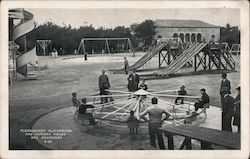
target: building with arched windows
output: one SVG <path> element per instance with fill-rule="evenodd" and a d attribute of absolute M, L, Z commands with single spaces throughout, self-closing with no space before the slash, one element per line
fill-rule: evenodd
<path fill-rule="evenodd" d="M 220 27 L 202 21 L 194 20 L 155 20 L 156 30 L 157 31 L 156 36 L 160 35 L 165 38 L 169 38 L 173 37 L 177 38 L 178 36 L 182 41 L 183 42 L 202 42 L 204 41 L 209 42 L 210 39 L 212 35 L 215 35 L 215 41 L 218 41 L 220 37 Z"/>

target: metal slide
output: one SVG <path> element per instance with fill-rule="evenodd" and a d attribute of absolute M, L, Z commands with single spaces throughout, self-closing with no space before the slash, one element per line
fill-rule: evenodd
<path fill-rule="evenodd" d="M 191 48 L 186 50 L 179 56 L 169 65 L 162 70 L 158 71 L 153 74 L 157 75 L 167 75 L 172 74 L 176 72 L 180 69 L 192 58 L 202 50 L 207 44 L 205 43 L 196 43 L 189 47 Z"/>
<path fill-rule="evenodd" d="M 130 70 L 137 69 L 141 67 L 147 62 L 160 51 L 168 44 L 166 43 L 162 43 L 158 45 L 148 52 L 143 56 L 136 62 L 131 66 L 129 68 Z"/>
<path fill-rule="evenodd" d="M 22 37 L 26 34 L 30 32 L 35 28 L 35 24 L 33 19 L 33 15 L 30 13 L 22 9 L 13 9 L 9 11 L 9 16 L 15 19 L 21 19 L 20 23 L 14 27 L 13 34 L 14 40 L 16 43 L 16 40 Z M 16 59 L 16 66 L 17 72 L 26 77 L 28 76 L 27 67 L 28 64 L 37 59 L 36 50 L 35 44 L 34 47 L 32 49 L 28 50 L 25 52 L 19 52 L 19 54 L 17 58 Z"/>

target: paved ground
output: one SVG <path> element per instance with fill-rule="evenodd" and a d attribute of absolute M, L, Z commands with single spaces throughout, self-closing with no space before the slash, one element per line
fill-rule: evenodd
<path fill-rule="evenodd" d="M 20 129 L 31 128 L 35 121 L 39 119 L 43 115 L 64 107 L 71 105 L 71 93 L 74 91 L 78 92 L 79 97 L 98 93 L 97 89 L 98 77 L 102 68 L 109 69 L 121 68 L 122 66 L 124 54 L 114 56 L 110 55 L 89 57 L 87 62 L 82 58 L 63 59 L 66 57 L 60 57 L 56 59 L 49 57 L 38 57 L 42 65 L 47 64 L 48 69 L 42 71 L 43 76 L 39 77 L 39 80 L 28 81 L 26 80 L 16 80 L 10 88 L 9 95 L 10 127 L 10 149 L 40 149 L 44 148 L 34 143 L 30 143 L 20 131 Z M 199 95 L 199 89 L 205 87 L 208 93 L 211 97 L 211 104 L 220 107 L 219 87 L 220 83 L 220 75 L 202 75 L 198 76 L 193 76 L 172 78 L 168 79 L 147 81 L 150 90 L 176 89 L 181 85 L 185 85 L 189 94 L 193 95 Z M 123 90 L 127 90 L 126 86 L 127 82 L 125 74 L 112 74 L 108 71 L 112 89 Z M 231 80 L 233 89 L 234 88 L 240 84 L 240 72 L 229 73 L 229 79 Z M 127 55 L 131 64 L 139 58 L 140 58 L 141 54 L 137 54 L 135 58 L 131 55 Z M 119 145 L 111 149 L 119 149 Z M 233 90 L 233 95 L 235 95 L 235 91 Z M 240 67 L 237 64 L 237 69 Z M 127 147 L 126 149 L 131 149 Z"/>
<path fill-rule="evenodd" d="M 66 133 L 60 140 L 56 139 L 52 139 L 50 144 L 48 139 L 44 139 L 40 136 L 37 140 L 39 143 L 51 149 L 86 149 L 105 150 L 128 149 L 130 150 L 142 148 L 145 149 L 154 149 L 149 146 L 149 141 L 147 129 L 147 124 L 141 124 L 139 131 L 139 134 L 129 135 L 129 132 L 127 128 L 117 128 L 108 126 L 104 123 L 100 125 L 96 126 L 89 126 L 87 121 L 85 121 L 86 126 L 82 126 L 81 120 L 77 118 L 77 115 L 74 116 L 74 112 L 73 107 L 67 107 L 50 113 L 40 118 L 33 125 L 32 129 L 63 129 L 68 129 L 73 131 Z M 201 126 L 217 129 L 221 129 L 221 115 L 220 108 L 214 107 L 210 107 L 207 111 L 207 120 L 200 125 Z M 178 149 L 183 139 L 182 137 L 175 136 L 175 149 Z M 197 140 L 193 140 L 193 149 L 199 149 L 200 144 Z M 166 137 L 164 137 L 165 145 L 167 145 Z M 237 130 L 233 127 L 235 132 Z M 126 127 L 126 123 L 124 126 Z M 53 136 L 53 134 L 50 135 Z"/>

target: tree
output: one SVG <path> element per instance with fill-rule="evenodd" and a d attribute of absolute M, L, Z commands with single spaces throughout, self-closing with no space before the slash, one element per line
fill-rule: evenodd
<path fill-rule="evenodd" d="M 137 25 L 133 24 L 131 27 L 133 30 L 135 34 L 135 35 L 138 39 L 142 39 L 145 43 L 145 45 L 149 46 L 151 44 L 154 37 L 156 33 L 156 27 L 153 21 L 151 20 L 146 20 L 141 23 Z"/>
<path fill-rule="evenodd" d="M 29 34 L 29 39 L 33 42 L 39 39 L 42 40 L 52 40 L 52 47 L 58 50 L 63 47 L 65 54 L 74 52 L 74 49 L 77 49 L 80 42 L 82 38 L 90 38 L 105 37 L 109 38 L 113 37 L 118 38 L 130 38 L 133 46 L 137 46 L 138 43 L 141 42 L 145 43 L 146 45 L 150 45 L 154 35 L 155 35 L 155 28 L 154 24 L 152 20 L 146 20 L 139 24 L 132 24 L 131 27 L 118 26 L 113 29 L 109 28 L 100 27 L 96 29 L 92 25 L 86 26 L 80 26 L 78 29 L 74 28 L 70 25 L 66 25 L 60 26 L 52 22 L 47 22 L 43 24 L 39 25 L 36 24 L 36 28 Z M 91 52 L 93 49 L 98 52 L 105 48 L 105 41 L 86 41 L 85 46 L 87 52 Z M 116 52 L 118 50 L 117 46 L 123 46 L 121 45 L 127 46 L 127 42 L 124 40 L 119 40 L 117 41 L 109 41 L 110 49 Z"/>
<path fill-rule="evenodd" d="M 220 42 L 227 42 L 231 48 L 232 44 L 240 44 L 240 32 L 237 26 L 235 26 L 231 27 L 230 24 L 226 24 L 226 26 L 225 27 L 221 27 L 220 30 Z"/>

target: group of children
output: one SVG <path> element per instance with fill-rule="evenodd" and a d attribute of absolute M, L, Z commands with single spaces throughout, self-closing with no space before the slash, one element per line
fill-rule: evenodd
<path fill-rule="evenodd" d="M 200 108 L 203 108 L 207 103 L 208 105 L 210 101 L 209 98 L 208 94 L 207 94 L 205 89 L 203 87 L 201 90 L 200 88 L 201 98 L 202 99 L 198 99 L 197 98 L 198 102 L 195 102 L 194 107 L 195 107 L 195 111 L 196 111 Z M 183 96 L 181 97 L 177 97 L 175 100 L 175 104 L 184 104 L 184 96 L 187 95 L 187 90 L 186 92 L 185 87 L 184 85 L 180 87 L 180 90 L 178 90 L 178 95 Z"/>
<path fill-rule="evenodd" d="M 57 49 L 54 48 L 52 52 L 51 51 L 51 56 L 55 58 L 59 57 L 58 56 L 58 52 Z"/>

